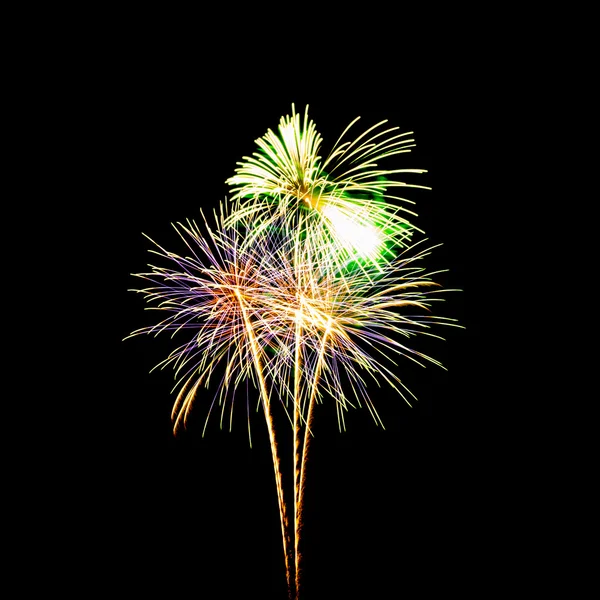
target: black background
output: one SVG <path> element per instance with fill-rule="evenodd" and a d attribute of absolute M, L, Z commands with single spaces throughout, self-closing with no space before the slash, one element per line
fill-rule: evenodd
<path fill-rule="evenodd" d="M 88 246 L 101 247 L 102 302 L 97 322 L 106 343 L 85 386 L 95 399 L 90 420 L 102 427 L 85 477 L 93 507 L 84 522 L 86 543 L 98 548 L 88 580 L 91 590 L 106 586 L 141 596 L 159 588 L 208 598 L 285 598 L 285 580 L 271 458 L 261 413 L 251 415 L 254 448 L 249 449 L 245 398 L 235 407 L 233 432 L 219 430 L 218 419 L 210 420 L 204 438 L 201 431 L 211 395 L 199 395 L 189 429 L 174 438 L 170 420 L 173 374 L 170 370 L 148 373 L 172 348 L 170 337 L 122 339 L 133 330 L 152 321 L 141 296 L 127 291 L 138 283 L 130 274 L 145 270 L 150 255 L 144 233 L 174 252 L 181 248 L 170 223 L 200 216 L 199 209 L 211 209 L 227 196 L 226 181 L 238 160 L 254 151 L 254 142 L 295 106 L 302 113 L 307 103 L 327 150 L 351 120 L 360 115 L 362 129 L 385 119 L 403 131 L 414 131 L 417 148 L 392 160 L 398 168 L 425 168 L 428 174 L 409 176 L 411 182 L 432 187 L 432 191 L 410 190 L 409 197 L 417 202 L 417 223 L 434 243 L 444 243 L 431 257 L 430 267 L 450 270 L 438 279 L 445 287 L 463 290 L 449 294 L 439 313 L 458 319 L 465 329 L 444 330 L 446 341 L 418 339 L 412 343 L 441 361 L 448 369 L 413 367 L 407 360 L 397 368 L 419 401 L 410 408 L 387 388 L 370 388 L 387 430 L 376 427 L 366 408 L 347 414 L 347 431 L 339 433 L 333 404 L 318 406 L 308 470 L 303 547 L 305 598 L 394 597 L 408 580 L 426 590 L 443 576 L 439 566 L 455 553 L 465 507 L 475 500 L 464 477 L 475 450 L 464 439 L 489 397 L 488 361 L 481 328 L 486 305 L 484 255 L 485 189 L 480 188 L 478 131 L 469 108 L 476 100 L 461 93 L 461 81 L 448 62 L 426 59 L 424 49 L 414 49 L 412 62 L 396 48 L 391 56 L 356 56 L 312 62 L 300 58 L 284 67 L 250 59 L 241 49 L 233 59 L 211 60 L 206 48 L 191 54 L 189 48 L 133 47 L 97 57 L 85 97 L 91 100 L 86 120 L 94 151 L 88 184 L 95 233 Z M 281 426 L 284 478 L 291 466 L 285 430 Z M 86 436 L 86 425 L 78 424 L 79 434 Z"/>

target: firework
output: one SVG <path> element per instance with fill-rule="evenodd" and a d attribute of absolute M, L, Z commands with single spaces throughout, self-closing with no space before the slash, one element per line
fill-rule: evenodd
<path fill-rule="evenodd" d="M 434 249 L 421 242 L 398 254 L 389 264 L 389 268 L 377 277 L 358 269 L 346 268 L 338 270 L 336 261 L 324 262 L 321 247 L 312 248 L 305 237 L 302 245 L 297 237 L 289 246 L 279 245 L 266 272 L 273 268 L 272 279 L 278 283 L 269 293 L 272 324 L 276 324 L 277 347 L 281 348 L 278 368 L 270 371 L 280 379 L 272 383 L 282 398 L 287 398 L 293 412 L 294 534 L 296 589 L 299 589 L 300 559 L 299 547 L 307 459 L 315 404 L 327 397 L 335 400 L 340 430 L 345 428 L 344 415 L 349 408 L 366 406 L 376 423 L 384 426 L 368 393 L 368 379 L 387 382 L 409 405 L 414 397 L 396 373 L 396 357 L 407 358 L 422 366 L 428 362 L 444 368 L 438 361 L 410 347 L 408 341 L 417 334 L 441 338 L 430 330 L 436 325 L 457 326 L 455 320 L 432 315 L 431 308 L 434 302 L 442 300 L 439 293 L 451 291 L 440 287 L 433 281 L 436 272 L 428 272 L 420 265 Z"/>
<path fill-rule="evenodd" d="M 412 239 L 417 228 L 406 219 L 414 213 L 402 205 L 411 202 L 389 192 L 398 187 L 422 187 L 395 180 L 396 174 L 425 172 L 417 169 L 385 170 L 377 166 L 383 159 L 410 151 L 415 140 L 380 122 L 349 142 L 345 138 L 357 120 L 346 128 L 325 160 L 320 157 L 321 138 L 306 111 L 302 121 L 292 105 L 292 116 L 281 118 L 278 135 L 271 131 L 257 141 L 260 150 L 237 165 L 236 175 L 228 179 L 233 197 L 215 213 L 216 227 L 211 227 L 203 216 L 202 228 L 193 221 L 173 226 L 188 248 L 185 257 L 169 252 L 156 243 L 154 253 L 168 266 L 150 265 L 150 271 L 136 275 L 151 284 L 139 291 L 164 317 L 155 325 L 136 330 L 130 335 L 170 333 L 186 337 L 157 367 L 174 367 L 177 393 L 172 415 L 175 430 L 185 424 L 200 385 L 208 387 L 220 364 L 221 381 L 205 420 L 219 406 L 222 426 L 228 409 L 230 428 L 236 391 L 244 381 L 254 382 L 267 423 L 277 490 L 289 596 L 298 598 L 300 586 L 300 540 L 307 457 L 316 405 L 331 397 L 335 402 L 340 430 L 345 429 L 345 414 L 350 408 L 366 406 L 376 423 L 384 426 L 368 393 L 368 380 L 388 383 L 409 405 L 414 397 L 397 373 L 397 358 L 407 358 L 421 365 L 441 363 L 409 346 L 414 335 L 440 337 L 431 330 L 436 325 L 458 326 L 453 319 L 434 316 L 430 309 L 444 291 L 432 280 L 438 272 L 429 272 L 421 265 L 434 249 Z M 293 431 L 293 525 L 288 521 L 273 412 L 275 401 L 283 406 Z M 250 417 L 247 430 L 251 444 Z"/>
<path fill-rule="evenodd" d="M 248 226 L 226 227 L 228 217 L 222 210 L 215 230 L 204 221 L 205 235 L 194 221 L 174 226 L 191 254 L 185 257 L 167 251 L 157 244 L 153 253 L 168 263 L 169 267 L 150 265 L 152 271 L 136 275 L 153 285 L 139 290 L 167 316 L 153 326 L 142 328 L 130 334 L 185 333 L 187 339 L 156 367 L 174 366 L 179 390 L 173 409 L 174 428 L 185 423 L 200 384 L 208 385 L 218 364 L 224 362 L 224 372 L 213 403 L 220 406 L 222 424 L 229 395 L 245 380 L 255 381 L 268 425 L 276 479 L 288 579 L 292 578 L 292 551 L 272 411 L 273 397 L 286 407 L 294 434 L 294 571 L 298 580 L 300 534 L 306 459 L 315 404 L 327 396 L 335 399 L 340 429 L 344 429 L 344 413 L 351 407 L 366 405 L 376 422 L 383 425 L 368 395 L 366 377 L 388 382 L 408 403 L 411 394 L 387 363 L 394 365 L 393 355 L 408 357 L 418 362 L 438 362 L 407 346 L 400 340 L 422 333 L 429 336 L 431 324 L 451 324 L 451 320 L 427 315 L 435 291 L 431 275 L 417 265 L 430 253 L 431 248 L 405 250 L 395 257 L 378 277 L 350 267 L 351 258 L 343 265 L 324 254 L 323 247 L 304 235 L 301 225 L 292 231 L 276 226 L 269 236 L 257 236 L 252 245 L 243 242 Z M 230 404 L 230 424 L 234 400 Z M 402 313 L 409 308 L 414 314 Z"/>
<path fill-rule="evenodd" d="M 415 213 L 405 205 L 415 203 L 391 192 L 398 188 L 428 188 L 396 180 L 398 174 L 425 173 L 420 169 L 384 169 L 379 166 L 380 162 L 396 155 L 409 152 L 415 144 L 411 132 L 399 133 L 399 127 L 384 127 L 387 121 L 381 121 L 351 140 L 345 139 L 359 118 L 348 125 L 326 158 L 320 157 L 322 139 L 313 121 L 309 119 L 307 106 L 302 120 L 292 104 L 292 115 L 280 118 L 279 135 L 270 130 L 255 142 L 260 149 L 239 163 L 234 176 L 228 179 L 233 200 L 240 200 L 239 209 L 231 214 L 228 223 L 250 219 L 255 223 L 249 241 L 283 217 L 292 227 L 299 212 L 306 212 L 305 223 L 312 236 L 318 235 L 329 247 L 336 246 L 335 255 L 357 254 L 373 263 L 386 257 L 380 250 L 392 246 L 408 246 L 413 230 L 418 230 L 409 220 Z"/>
<path fill-rule="evenodd" d="M 273 327 L 267 309 L 270 286 L 264 277 L 265 247 L 254 250 L 241 247 L 238 230 L 224 228 L 222 211 L 213 230 L 204 219 L 205 236 L 194 221 L 174 226 L 192 254 L 184 257 L 167 251 L 151 240 L 158 249 L 151 252 L 169 262 L 169 267 L 150 265 L 151 272 L 135 274 L 154 285 L 136 291 L 144 294 L 149 302 L 158 303 L 154 308 L 169 315 L 155 325 L 136 330 L 128 337 L 170 331 L 174 334 L 184 331 L 188 339 L 157 366 L 163 368 L 171 363 L 175 371 L 179 392 L 172 411 L 174 429 L 185 423 L 199 387 L 203 383 L 208 387 L 210 378 L 220 363 L 224 363 L 224 374 L 211 408 L 218 402 L 221 407 L 221 425 L 223 421 L 227 397 L 231 387 L 235 390 L 242 381 L 252 379 L 258 388 L 269 434 L 279 506 L 286 571 L 291 596 L 291 544 L 288 532 L 289 527 L 281 477 L 281 471 L 272 412 L 271 395 L 268 388 L 269 359 L 266 350 L 274 344 Z M 233 406 L 232 400 L 230 416 L 230 425 Z"/>

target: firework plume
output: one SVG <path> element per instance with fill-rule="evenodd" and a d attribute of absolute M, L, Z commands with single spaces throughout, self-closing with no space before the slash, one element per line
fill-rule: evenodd
<path fill-rule="evenodd" d="M 435 325 L 457 326 L 453 320 L 432 315 L 431 309 L 442 291 L 423 264 L 433 248 L 411 238 L 417 229 L 405 217 L 415 214 L 394 201 L 409 202 L 389 191 L 401 187 L 419 187 L 395 180 L 395 174 L 424 172 L 416 169 L 382 170 L 379 161 L 410 150 L 413 140 L 380 122 L 351 141 L 344 140 L 356 120 L 347 127 L 325 160 L 320 155 L 321 138 L 306 111 L 302 121 L 292 105 L 292 115 L 281 119 L 278 136 L 271 131 L 257 141 L 260 150 L 237 165 L 236 175 L 229 179 L 233 197 L 214 214 L 216 226 L 210 226 L 204 216 L 201 228 L 193 220 L 173 226 L 186 245 L 185 256 L 169 252 L 156 243 L 153 252 L 163 262 L 136 276 L 150 284 L 138 291 L 164 316 L 154 325 L 134 331 L 130 336 L 170 332 L 184 339 L 159 366 L 175 368 L 177 394 L 172 413 L 175 430 L 185 423 L 200 385 L 209 386 L 218 364 L 221 380 L 208 414 L 219 408 L 221 425 L 228 415 L 230 425 L 237 388 L 249 380 L 258 391 L 269 434 L 278 500 L 289 597 L 299 599 L 301 566 L 300 541 L 307 458 L 316 404 L 330 397 L 335 402 L 340 430 L 345 428 L 345 413 L 349 408 L 366 406 L 376 423 L 383 425 L 368 392 L 368 380 L 388 383 L 409 405 L 414 397 L 401 380 L 396 359 L 442 365 L 409 345 L 416 334 L 440 337 L 430 330 Z M 288 519 L 273 411 L 274 402 L 283 406 L 293 431 L 293 520 Z"/>
<path fill-rule="evenodd" d="M 175 370 L 179 391 L 172 412 L 175 431 L 186 420 L 199 388 L 203 383 L 208 387 L 212 375 L 220 363 L 225 363 L 224 373 L 211 408 L 217 403 L 220 407 L 222 425 L 230 389 L 236 389 L 241 382 L 250 378 L 258 387 L 269 434 L 277 491 L 288 585 L 291 586 L 291 544 L 288 531 L 289 527 L 281 477 L 281 470 L 272 412 L 271 397 L 267 382 L 269 362 L 266 350 L 273 342 L 271 323 L 264 310 L 270 287 L 262 274 L 265 257 L 264 252 L 241 248 L 238 230 L 224 227 L 222 211 L 213 230 L 204 219 L 205 235 L 194 221 L 174 226 L 190 253 L 184 257 L 165 250 L 155 242 L 153 253 L 167 261 L 168 267 L 149 265 L 152 271 L 135 275 L 153 284 L 137 291 L 145 295 L 148 301 L 157 303 L 155 308 L 168 315 L 156 325 L 135 330 L 131 335 L 187 332 L 185 342 L 174 350 L 157 368 L 171 364 Z M 233 401 L 231 397 L 230 418 L 231 424 Z"/>
<path fill-rule="evenodd" d="M 375 261 L 381 258 L 382 245 L 407 246 L 415 227 L 408 219 L 417 215 L 406 206 L 415 202 L 391 192 L 399 188 L 427 188 L 397 180 L 399 174 L 424 173 L 422 169 L 384 169 L 379 164 L 393 156 L 409 152 L 415 144 L 410 132 L 400 133 L 398 127 L 385 127 L 386 121 L 381 121 L 351 140 L 346 139 L 360 118 L 353 120 L 337 140 L 328 156 L 324 158 L 320 155 L 322 139 L 308 113 L 308 106 L 302 120 L 292 104 L 292 115 L 281 118 L 277 134 L 271 130 L 257 140 L 258 150 L 238 164 L 235 175 L 228 179 L 233 200 L 241 200 L 240 208 L 231 214 L 229 223 L 244 219 L 252 219 L 254 226 L 249 242 L 282 217 L 293 227 L 299 211 L 306 212 L 307 227 L 323 236 L 326 243 L 337 247 L 335 256 L 350 252 Z"/>

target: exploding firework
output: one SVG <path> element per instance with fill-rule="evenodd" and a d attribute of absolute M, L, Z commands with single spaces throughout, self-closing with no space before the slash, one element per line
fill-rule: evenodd
<path fill-rule="evenodd" d="M 211 406 L 211 411 L 217 399 L 221 409 L 222 424 L 229 391 L 234 391 L 243 380 L 252 379 L 258 388 L 269 434 L 279 506 L 283 545 L 288 583 L 291 590 L 291 545 L 272 410 L 271 392 L 268 388 L 268 355 L 266 351 L 273 344 L 272 325 L 265 310 L 270 288 L 262 273 L 265 259 L 264 247 L 254 250 L 241 247 L 238 229 L 224 228 L 222 211 L 215 230 L 204 220 L 205 235 L 194 221 L 174 226 L 191 254 L 184 257 L 166 250 L 151 240 L 158 249 L 151 251 L 168 262 L 168 267 L 150 265 L 151 272 L 135 274 L 154 285 L 136 291 L 145 295 L 148 301 L 157 303 L 155 308 L 169 315 L 155 325 L 136 330 L 129 337 L 144 334 L 158 334 L 166 331 L 187 333 L 187 339 L 156 367 L 164 367 L 171 364 L 175 370 L 179 392 L 172 411 L 174 429 L 185 423 L 199 387 L 204 383 L 208 387 L 211 376 L 221 362 L 225 365 L 218 392 Z M 233 405 L 232 400 L 230 415 L 231 420 Z"/>
<path fill-rule="evenodd" d="M 266 271 L 273 267 L 272 280 L 278 282 L 269 294 L 271 323 L 276 325 L 277 348 L 281 348 L 277 369 L 269 371 L 279 378 L 272 383 L 293 410 L 294 546 L 296 589 L 300 587 L 300 554 L 299 549 L 307 460 L 315 404 L 329 397 L 335 400 L 340 430 L 345 428 L 344 415 L 349 408 L 366 405 L 377 424 L 383 424 L 368 393 L 367 378 L 388 383 L 409 404 L 414 397 L 396 373 L 394 357 L 407 357 L 423 367 L 427 361 L 443 368 L 438 361 L 410 347 L 407 340 L 418 334 L 440 338 L 430 330 L 435 325 L 457 326 L 455 320 L 433 315 L 430 310 L 432 303 L 443 299 L 435 295 L 450 290 L 441 288 L 431 279 L 436 273 L 428 273 L 420 264 L 434 250 L 418 243 L 396 256 L 385 271 L 377 277 L 358 269 L 346 268 L 339 270 L 337 261 L 324 262 L 320 246 L 314 254 L 306 237 L 303 244 L 297 239 L 290 245 L 281 244 Z"/>
<path fill-rule="evenodd" d="M 295 587 L 299 588 L 299 537 L 305 481 L 305 466 L 315 405 L 328 396 L 335 401 L 340 429 L 344 428 L 344 413 L 351 407 L 366 405 L 375 421 L 383 425 L 368 394 L 366 376 L 389 383 L 408 403 L 411 395 L 393 369 L 393 356 L 404 356 L 420 362 L 440 363 L 407 346 L 404 341 L 419 333 L 436 336 L 428 330 L 435 324 L 452 325 L 452 320 L 433 316 L 428 312 L 437 292 L 431 274 L 418 265 L 432 250 L 417 245 L 398 254 L 378 276 L 351 267 L 352 257 L 343 264 L 324 254 L 324 248 L 304 233 L 301 225 L 290 231 L 283 227 L 273 227 L 270 235 L 257 236 L 252 244 L 245 243 L 249 222 L 227 227 L 228 215 L 222 208 L 214 229 L 204 220 L 203 229 L 193 221 L 174 226 L 189 251 L 185 257 L 168 251 L 156 243 L 153 252 L 170 266 L 150 265 L 151 271 L 136 275 L 153 284 L 138 291 L 166 316 L 155 325 L 136 330 L 130 335 L 171 333 L 185 335 L 186 340 L 156 367 L 172 366 L 176 373 L 178 393 L 173 409 L 174 429 L 185 423 L 200 385 L 208 386 L 218 364 L 224 363 L 223 376 L 208 414 L 218 404 L 223 422 L 228 398 L 231 424 L 234 392 L 243 381 L 252 380 L 258 389 L 270 436 L 280 510 L 284 551 L 289 582 L 294 561 Z M 294 553 L 284 498 L 272 403 L 281 401 L 287 412 L 294 431 Z"/>
<path fill-rule="evenodd" d="M 260 149 L 239 163 L 235 175 L 227 180 L 231 188 L 231 200 L 241 200 L 239 208 L 230 215 L 229 223 L 251 218 L 255 225 L 248 242 L 281 219 L 296 223 L 298 212 L 305 212 L 305 225 L 313 237 L 318 235 L 329 247 L 336 246 L 335 256 L 357 255 L 374 264 L 386 258 L 385 247 L 409 245 L 415 226 L 408 220 L 416 214 L 405 206 L 414 202 L 391 192 L 398 188 L 429 188 L 396 180 L 398 174 L 425 173 L 420 169 L 383 169 L 378 164 L 396 155 L 409 152 L 415 144 L 411 132 L 399 133 L 399 127 L 385 127 L 386 121 L 381 121 L 351 140 L 346 139 L 359 119 L 353 120 L 344 131 L 326 158 L 320 157 L 322 139 L 306 110 L 302 121 L 292 104 L 292 116 L 281 117 L 278 134 L 270 130 L 255 142 Z"/>
<path fill-rule="evenodd" d="M 278 135 L 271 131 L 257 141 L 260 150 L 237 165 L 236 175 L 227 180 L 233 197 L 215 213 L 216 225 L 211 227 L 203 216 L 202 227 L 191 221 L 174 226 L 187 248 L 185 257 L 168 251 L 156 243 L 154 252 L 167 266 L 150 265 L 150 271 L 136 275 L 151 285 L 138 290 L 164 317 L 157 324 L 134 331 L 131 336 L 168 332 L 186 338 L 157 367 L 174 367 L 177 393 L 172 415 L 175 430 L 185 424 L 200 385 L 208 387 L 218 370 L 221 379 L 205 421 L 218 406 L 222 425 L 228 409 L 231 427 L 235 394 L 243 382 L 252 382 L 258 392 L 268 429 L 277 491 L 289 596 L 298 599 L 300 586 L 300 538 L 307 457 L 316 405 L 330 398 L 335 402 L 340 430 L 345 428 L 345 414 L 350 408 L 366 406 L 376 423 L 384 426 L 368 393 L 368 381 L 387 382 L 409 405 L 414 397 L 403 383 L 396 360 L 405 357 L 423 366 L 427 363 L 442 364 L 409 345 L 415 335 L 439 337 L 431 328 L 438 325 L 458 326 L 453 319 L 434 316 L 430 309 L 445 291 L 432 280 L 438 272 L 429 272 L 421 265 L 434 248 L 412 238 L 417 228 L 406 218 L 415 214 L 403 205 L 411 201 L 389 192 L 400 187 L 424 187 L 396 181 L 396 174 L 425 172 L 417 169 L 384 170 L 378 166 L 381 160 L 409 151 L 415 140 L 380 122 L 349 142 L 345 138 L 357 120 L 348 125 L 325 160 L 320 157 L 321 138 L 306 109 L 303 121 L 292 106 L 292 116 L 281 118 Z M 273 414 L 274 403 L 282 405 L 293 430 L 293 526 L 288 519 Z M 248 413 L 248 430 L 251 443 L 250 417 Z"/>

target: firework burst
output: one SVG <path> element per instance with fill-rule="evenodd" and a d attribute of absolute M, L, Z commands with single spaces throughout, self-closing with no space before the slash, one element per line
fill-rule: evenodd
<path fill-rule="evenodd" d="M 288 244 L 280 244 L 267 269 L 273 268 L 272 279 L 277 282 L 269 294 L 271 323 L 276 323 L 277 347 L 281 349 L 277 368 L 270 371 L 279 379 L 272 384 L 292 409 L 294 494 L 294 547 L 296 590 L 300 588 L 300 554 L 299 550 L 307 458 L 315 405 L 327 397 L 335 400 L 340 430 L 345 429 L 345 412 L 351 408 L 366 406 L 377 424 L 383 424 L 368 393 L 368 379 L 389 384 L 409 405 L 415 397 L 396 373 L 397 357 L 408 358 L 423 367 L 428 362 L 444 368 L 439 362 L 408 345 L 410 338 L 420 334 L 443 339 L 430 330 L 437 325 L 458 326 L 454 319 L 436 316 L 431 311 L 432 303 L 443 300 L 438 294 L 453 290 L 443 289 L 432 280 L 438 272 L 427 272 L 421 264 L 435 248 L 425 246 L 425 240 L 398 254 L 378 277 L 347 265 L 341 270 L 333 259 L 325 260 L 321 247 L 312 248 L 308 237 L 301 244 L 299 238 Z"/>
<path fill-rule="evenodd" d="M 263 276 L 265 257 L 264 246 L 254 251 L 241 247 L 238 230 L 224 228 L 222 210 L 215 230 L 204 221 L 205 236 L 193 220 L 173 226 L 192 254 L 184 257 L 167 251 L 151 240 L 158 249 L 150 251 L 168 262 L 169 267 L 150 265 L 151 272 L 135 274 L 153 285 L 136 291 L 145 295 L 147 300 L 158 304 L 153 308 L 169 314 L 157 324 L 136 330 L 129 337 L 170 331 L 174 334 L 184 331 L 188 334 L 184 344 L 175 349 L 158 367 L 173 366 L 179 390 L 172 413 L 175 430 L 185 423 L 199 388 L 203 383 L 208 387 L 212 375 L 220 363 L 226 364 L 211 410 L 217 400 L 221 408 L 222 425 L 228 392 L 236 389 L 241 382 L 250 379 L 258 388 L 269 435 L 278 498 L 286 572 L 291 596 L 292 582 L 292 563 L 291 544 L 272 409 L 271 393 L 268 387 L 269 367 L 278 363 L 269 361 L 267 350 L 274 342 L 273 329 L 267 308 L 270 286 Z M 233 412 L 233 398 L 230 407 L 230 425 Z"/>
<path fill-rule="evenodd" d="M 391 192 L 398 188 L 427 188 L 397 180 L 398 174 L 425 173 L 420 169 L 384 169 L 379 166 L 380 162 L 396 155 L 409 152 L 415 144 L 411 132 L 399 133 L 399 127 L 385 127 L 385 120 L 371 127 L 352 140 L 345 139 L 359 119 L 353 120 L 344 131 L 326 158 L 320 156 L 322 139 L 308 113 L 308 106 L 302 120 L 292 104 L 292 116 L 281 117 L 278 134 L 270 130 L 262 137 L 256 140 L 259 150 L 239 163 L 234 176 L 228 179 L 233 200 L 240 200 L 239 209 L 231 213 L 228 224 L 244 219 L 252 219 L 255 226 L 248 242 L 282 218 L 295 224 L 299 210 L 306 213 L 305 223 L 312 236 L 319 235 L 329 247 L 336 246 L 336 255 L 357 254 L 375 264 L 386 256 L 380 250 L 387 246 L 407 246 L 416 227 L 407 219 L 417 215 L 405 206 L 413 201 Z"/>
<path fill-rule="evenodd" d="M 302 120 L 292 104 L 292 115 L 281 119 L 278 135 L 271 131 L 257 141 L 260 151 L 246 158 L 228 181 L 233 197 L 215 213 L 216 227 L 211 227 L 203 216 L 202 228 L 192 221 L 173 226 L 188 248 L 185 257 L 168 251 L 157 244 L 152 252 L 168 266 L 150 265 L 150 271 L 135 275 L 150 284 L 139 291 L 164 317 L 155 325 L 136 330 L 130 335 L 169 333 L 186 337 L 157 367 L 174 367 L 177 393 L 172 415 L 175 431 L 186 422 L 200 386 L 208 387 L 220 364 L 220 380 L 204 426 L 215 408 L 220 408 L 222 426 L 228 411 L 231 428 L 235 393 L 244 381 L 255 384 L 268 428 L 278 498 L 289 598 L 300 597 L 300 538 L 307 457 L 316 405 L 331 397 L 335 402 L 340 430 L 345 429 L 345 414 L 350 408 L 366 406 L 376 423 L 384 426 L 368 393 L 368 381 L 387 382 L 409 405 L 414 397 L 398 373 L 397 359 L 409 359 L 424 367 L 426 363 L 443 365 L 409 345 L 415 335 L 440 337 L 431 330 L 437 325 L 458 326 L 453 319 L 433 316 L 431 309 L 444 290 L 432 280 L 439 272 L 429 272 L 421 265 L 435 247 L 427 247 L 425 238 L 415 243 L 413 233 L 418 230 L 406 218 L 414 213 L 403 206 L 408 200 L 389 192 L 400 187 L 422 187 L 395 180 L 396 174 L 425 172 L 417 169 L 384 170 L 377 165 L 386 158 L 410 151 L 415 140 L 380 122 L 349 142 L 345 138 L 358 119 L 346 128 L 325 160 L 320 157 L 321 138 L 306 111 Z M 273 414 L 274 402 L 283 406 L 293 432 L 293 522 L 288 521 Z"/>
<path fill-rule="evenodd" d="M 156 367 L 172 366 L 175 370 L 178 393 L 172 412 L 175 429 L 185 423 L 200 385 L 208 386 L 218 364 L 224 363 L 224 373 L 209 412 L 218 404 L 223 425 L 228 396 L 231 425 L 234 392 L 243 381 L 252 380 L 257 387 L 269 431 L 279 503 L 288 583 L 299 589 L 300 558 L 299 547 L 306 460 L 315 405 L 328 396 L 335 400 L 340 430 L 344 428 L 344 413 L 350 408 L 366 405 L 377 424 L 383 425 L 368 394 L 366 377 L 389 383 L 409 404 L 412 396 L 392 367 L 396 365 L 393 356 L 405 356 L 420 364 L 437 361 L 409 347 L 404 341 L 419 333 L 439 337 L 428 330 L 435 324 L 453 325 L 452 320 L 431 316 L 429 309 L 439 289 L 419 263 L 431 253 L 431 248 L 403 250 L 390 261 L 386 270 L 376 275 L 352 267 L 353 257 L 344 264 L 327 252 L 314 236 L 306 236 L 301 222 L 297 228 L 273 227 L 270 234 L 256 237 L 253 244 L 245 243 L 249 222 L 227 227 L 228 216 L 222 209 L 214 229 L 204 220 L 204 231 L 193 221 L 173 226 L 190 251 L 185 257 L 168 251 L 156 243 L 153 252 L 170 266 L 150 265 L 151 271 L 136 276 L 153 284 L 140 290 L 157 310 L 168 315 L 155 325 L 134 331 L 130 336 L 168 332 L 185 334 L 186 340 Z M 293 428 L 294 444 L 294 551 L 285 504 L 273 416 L 273 401 L 282 402 Z"/>

